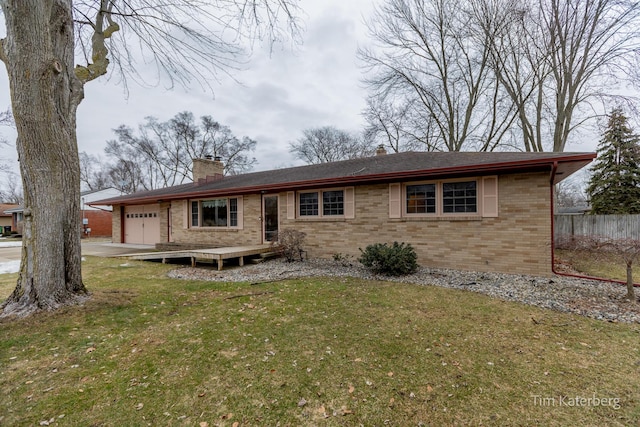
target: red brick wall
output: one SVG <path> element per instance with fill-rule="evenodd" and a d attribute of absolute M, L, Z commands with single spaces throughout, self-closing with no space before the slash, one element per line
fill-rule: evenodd
<path fill-rule="evenodd" d="M 107 211 L 102 211 L 86 210 L 81 213 L 81 217 L 88 219 L 88 223 L 87 227 L 91 229 L 90 237 L 112 237 L 112 213 Z M 83 233 L 83 237 L 87 235 Z"/>

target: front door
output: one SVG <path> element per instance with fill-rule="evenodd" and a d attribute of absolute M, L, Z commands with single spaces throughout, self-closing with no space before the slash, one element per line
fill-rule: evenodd
<path fill-rule="evenodd" d="M 278 195 L 265 195 L 263 198 L 263 242 L 271 242 L 277 240 L 278 226 Z"/>

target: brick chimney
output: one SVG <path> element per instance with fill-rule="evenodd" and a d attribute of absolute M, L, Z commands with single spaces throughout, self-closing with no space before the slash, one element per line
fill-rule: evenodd
<path fill-rule="evenodd" d="M 381 144 L 377 147 L 376 152 L 376 156 L 385 155 L 387 154 L 387 152 L 383 144 Z"/>
<path fill-rule="evenodd" d="M 193 159 L 193 182 L 199 184 L 204 183 L 224 178 L 224 166 L 220 157 L 216 157 L 213 159 L 209 154 L 203 158 L 197 158 Z"/>

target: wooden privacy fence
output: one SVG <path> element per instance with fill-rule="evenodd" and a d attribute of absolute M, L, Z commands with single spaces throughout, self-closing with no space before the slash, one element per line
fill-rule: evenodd
<path fill-rule="evenodd" d="M 616 239 L 636 239 L 640 240 L 640 215 L 566 215 L 560 214 L 555 216 L 554 235 L 556 242 L 560 239 L 575 236 L 601 236 Z"/>

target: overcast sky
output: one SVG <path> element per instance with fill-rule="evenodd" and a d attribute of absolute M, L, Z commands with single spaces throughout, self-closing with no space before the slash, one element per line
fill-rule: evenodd
<path fill-rule="evenodd" d="M 116 138 L 112 130 L 122 124 L 136 128 L 148 116 L 154 116 L 164 122 L 180 111 L 192 111 L 196 117 L 208 114 L 221 123 L 229 126 L 236 136 L 247 136 L 258 141 L 254 155 L 258 161 L 255 170 L 270 169 L 300 164 L 288 151 L 288 144 L 300 137 L 303 129 L 332 125 L 344 130 L 358 132 L 362 130 L 364 122 L 361 116 L 366 92 L 361 83 L 362 75 L 356 56 L 357 47 L 367 42 L 363 19 L 371 13 L 374 3 L 370 0 L 301 0 L 301 6 L 306 29 L 301 47 L 275 46 L 270 56 L 268 48 L 256 45 L 247 69 L 235 74 L 241 85 L 228 78 L 212 84 L 214 95 L 195 86 L 187 89 L 142 88 L 131 83 L 128 97 L 116 83 L 105 79 L 89 82 L 85 87 L 85 98 L 79 107 L 77 127 L 79 150 L 105 157 L 103 151 L 107 140 Z M 4 70 L 0 75 L 0 109 L 5 109 L 10 105 L 7 78 Z M 3 128 L 0 133 L 8 135 Z M 15 148 L 11 152 L 15 158 Z"/>
<path fill-rule="evenodd" d="M 229 126 L 237 137 L 248 136 L 258 142 L 254 155 L 258 161 L 255 171 L 303 164 L 289 153 L 288 144 L 301 136 L 304 129 L 331 125 L 347 131 L 360 132 L 365 125 L 361 113 L 365 106 L 366 91 L 362 83 L 363 73 L 356 55 L 356 49 L 369 43 L 364 23 L 380 0 L 300 0 L 306 29 L 301 47 L 275 46 L 270 56 L 268 47 L 255 46 L 253 55 L 245 70 L 234 74 L 241 84 L 228 77 L 212 84 L 215 93 L 207 92 L 196 86 L 186 89 L 142 88 L 131 82 L 128 96 L 115 81 L 102 78 L 85 85 L 85 98 L 79 107 L 77 127 L 79 150 L 106 158 L 103 151 L 107 140 L 116 138 L 112 130 L 122 124 L 135 128 L 149 115 L 165 121 L 182 111 L 191 111 L 197 117 L 208 114 L 221 123 Z M 569 151 L 594 151 L 599 138 L 588 131 L 584 137 L 576 138 L 581 144 L 567 147 Z M 6 72 L 0 73 L 0 109 L 6 109 L 10 104 Z M 12 163 L 17 167 L 15 147 L 2 150 L 2 157 L 14 159 Z M 0 134 L 13 141 L 16 136 L 6 129 L 0 128 Z M 3 36 L 4 25 L 0 25 L 0 37 Z"/>

